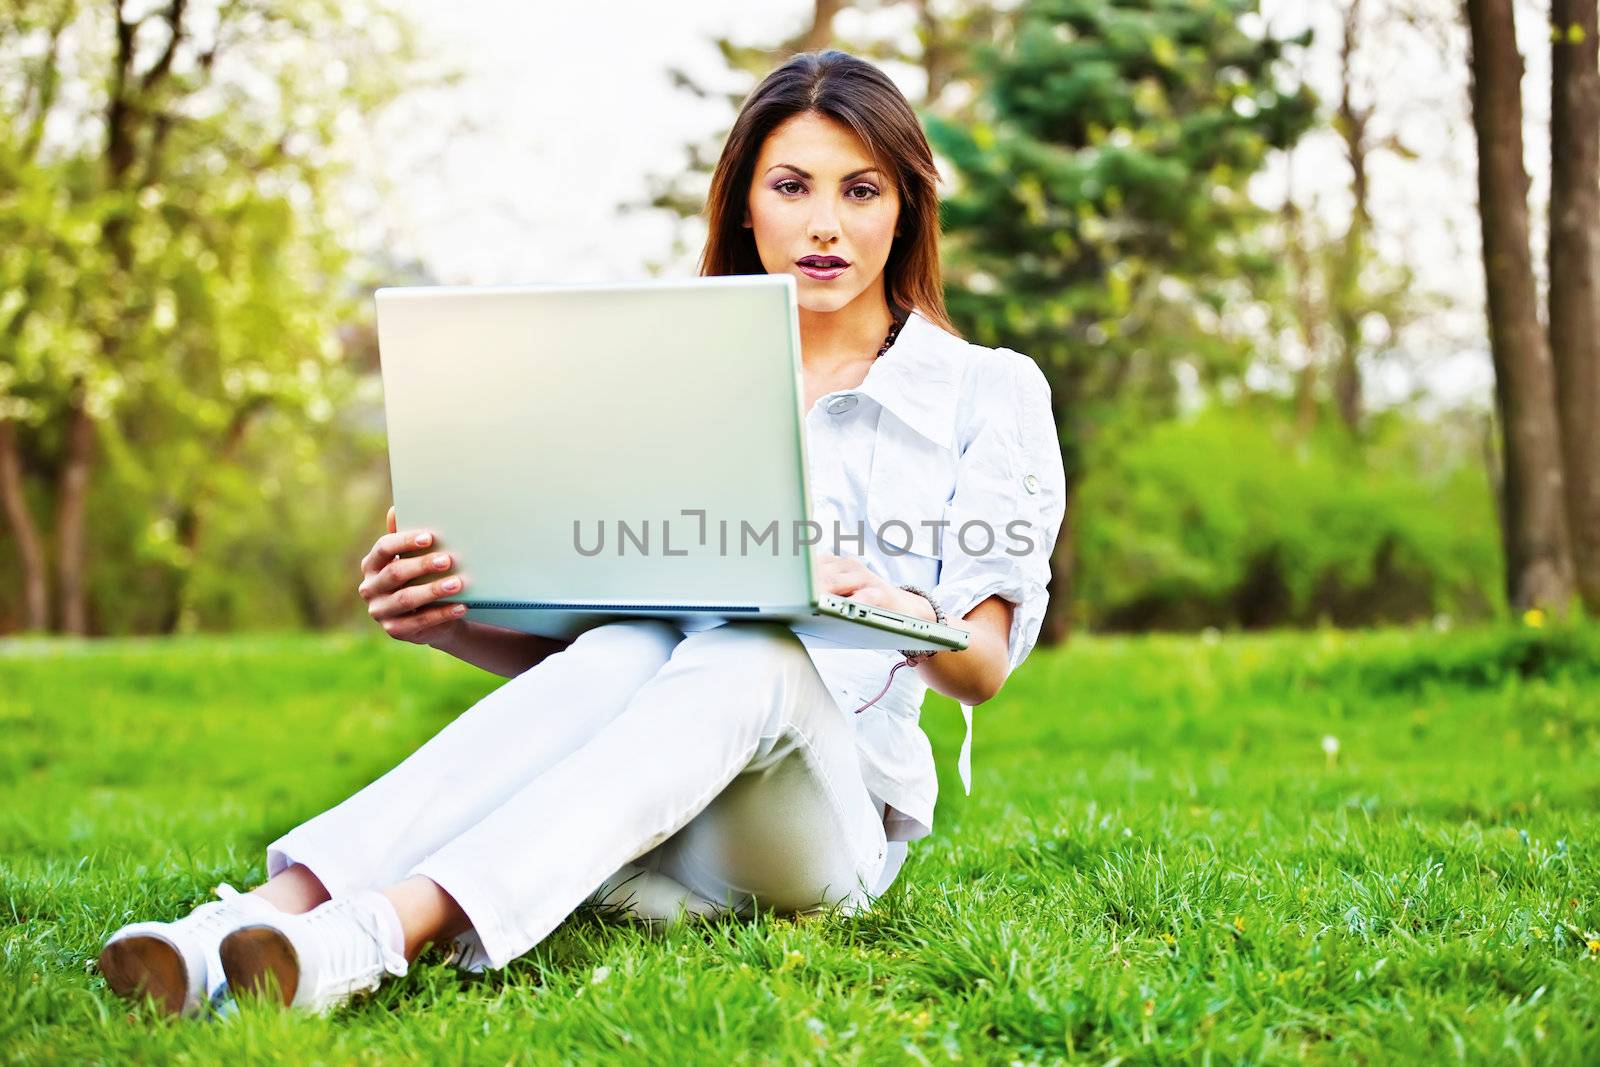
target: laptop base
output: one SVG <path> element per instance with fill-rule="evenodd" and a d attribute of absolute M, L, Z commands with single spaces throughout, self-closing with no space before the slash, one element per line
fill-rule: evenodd
<path fill-rule="evenodd" d="M 727 622 L 748 621 L 783 622 L 798 634 L 844 647 L 862 649 L 947 651 L 967 647 L 968 631 L 919 620 L 845 601 L 844 612 L 862 612 L 861 616 L 841 617 L 816 607 L 738 611 L 711 609 L 623 609 L 610 606 L 605 611 L 587 612 L 571 609 L 541 609 L 468 605 L 467 620 L 569 641 L 597 626 L 627 618 L 660 618 L 669 621 L 686 633 L 712 628 Z M 925 632 L 926 636 L 903 632 L 908 625 Z"/>

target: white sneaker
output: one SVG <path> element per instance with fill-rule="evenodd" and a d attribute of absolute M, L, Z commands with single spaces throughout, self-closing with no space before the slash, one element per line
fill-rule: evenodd
<path fill-rule="evenodd" d="M 150 921 L 125 925 L 110 936 L 96 962 L 112 991 L 123 998 L 136 999 L 148 994 L 167 1014 L 189 1016 L 199 1014 L 204 1004 L 215 1000 L 221 994 L 224 979 L 218 949 L 224 936 L 241 925 L 282 913 L 258 894 L 242 893 L 223 883 L 214 890 L 221 899 L 200 904 L 187 916 L 170 922 Z"/>
<path fill-rule="evenodd" d="M 468 974 L 477 974 L 489 969 L 490 959 L 475 929 L 469 927 L 466 931 L 452 939 L 445 948 L 445 954 L 442 962 Z"/>
<path fill-rule="evenodd" d="M 338 897 L 300 915 L 281 914 L 237 927 L 222 940 L 220 951 L 222 966 L 233 995 L 275 995 L 286 1006 L 323 1014 L 357 994 L 377 987 L 386 975 L 404 976 L 409 963 L 395 945 L 404 938 L 391 902 L 373 889 Z"/>

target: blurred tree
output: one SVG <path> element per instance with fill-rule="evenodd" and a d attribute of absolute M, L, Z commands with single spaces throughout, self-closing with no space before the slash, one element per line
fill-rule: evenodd
<path fill-rule="evenodd" d="M 1277 351 L 1286 351 L 1294 374 L 1298 424 L 1303 438 L 1317 426 L 1328 393 L 1333 411 L 1352 435 L 1362 434 L 1367 405 L 1364 381 L 1378 358 L 1395 356 L 1401 333 L 1443 305 L 1436 295 L 1419 292 L 1415 269 L 1402 257 L 1380 249 L 1380 237 L 1397 238 L 1393 222 L 1380 234 L 1372 213 L 1371 168 L 1384 157 L 1411 162 L 1419 158 L 1400 135 L 1415 95 L 1411 86 L 1395 86 L 1384 60 L 1400 49 L 1422 45 L 1420 28 L 1441 18 L 1425 6 L 1388 2 L 1376 8 L 1363 0 L 1334 0 L 1339 30 L 1327 92 L 1333 103 L 1325 118 L 1327 134 L 1334 139 L 1348 167 L 1348 209 L 1341 198 L 1329 214 L 1349 212 L 1341 224 L 1323 214 L 1328 201 L 1298 188 L 1303 155 L 1317 161 L 1327 146 L 1318 138 L 1307 138 L 1286 153 L 1281 221 L 1271 239 L 1282 247 L 1287 287 L 1282 295 L 1267 297 L 1267 311 L 1294 334 L 1276 333 L 1263 339 L 1261 357 L 1270 362 Z M 1311 51 L 1300 50 L 1295 74 L 1309 84 Z M 1314 174 L 1304 188 L 1315 191 L 1320 176 Z"/>
<path fill-rule="evenodd" d="M 1007 14 L 980 0 L 963 0 L 937 4 L 930 0 L 815 0 L 808 24 L 792 37 L 771 46 L 742 44 L 725 37 L 714 41 L 735 81 L 734 89 L 717 90 L 679 68 L 671 69 L 673 84 L 700 99 L 722 99 L 732 117 L 752 88 L 775 67 L 798 52 L 837 48 L 876 62 L 898 63 L 920 69 L 924 80 L 919 106 L 958 121 L 968 111 L 972 97 L 971 41 L 990 36 Z M 650 192 L 644 200 L 622 205 L 618 211 L 665 210 L 682 220 L 669 258 L 675 259 L 698 247 L 704 236 L 703 213 L 711 175 L 729 128 L 723 125 L 711 137 L 687 147 L 688 165 L 676 173 L 649 178 Z M 910 48 L 905 33 L 863 34 L 860 40 L 843 40 L 835 28 L 842 14 L 869 17 L 909 10 L 915 22 Z M 666 266 L 657 262 L 651 268 L 659 272 Z"/>
<path fill-rule="evenodd" d="M 1351 174 L 1352 212 L 1336 261 L 1330 293 L 1335 331 L 1339 344 L 1333 379 L 1334 395 L 1338 412 L 1348 428 L 1354 433 L 1359 427 L 1362 405 L 1360 364 L 1362 311 L 1359 300 L 1350 299 L 1360 284 L 1361 270 L 1369 259 L 1372 224 L 1367 160 L 1371 150 L 1370 131 L 1373 109 L 1370 103 L 1358 103 L 1353 66 L 1362 28 L 1360 0 L 1344 0 L 1340 52 L 1340 94 L 1333 126 L 1343 142 Z"/>
<path fill-rule="evenodd" d="M 773 45 L 749 45 L 722 36 L 713 40 L 729 71 L 736 75 L 734 89 L 716 89 L 677 66 L 668 67 L 672 84 L 700 99 L 722 99 L 734 115 L 747 94 L 772 68 L 794 54 L 831 46 L 834 22 L 841 9 L 852 6 L 852 0 L 814 0 L 808 22 L 792 37 Z M 688 164 L 682 170 L 666 175 L 647 176 L 650 191 L 644 200 L 618 205 L 619 215 L 637 211 L 666 210 L 680 219 L 671 254 L 674 259 L 697 247 L 704 234 L 692 232 L 685 224 L 700 219 L 705 207 L 710 179 L 729 127 L 720 127 L 713 137 L 687 146 Z M 664 269 L 663 263 L 650 264 L 653 273 Z"/>
<path fill-rule="evenodd" d="M 157 629 L 177 626 L 210 501 L 267 413 L 288 413 L 293 427 L 327 427 L 352 384 L 334 328 L 349 313 L 348 252 L 337 236 L 329 190 L 342 165 L 338 140 L 394 98 L 414 47 L 410 24 L 380 4 L 311 0 L 224 0 L 84 5 L 73 0 L 13 1 L 0 22 L 0 311 L 0 497 L 23 572 L 26 628 L 89 631 L 88 544 L 98 529 L 118 527 L 116 584 L 130 583 L 137 560 L 158 566 L 163 575 L 148 588 Z M 142 517 L 134 526 L 92 521 L 94 508 L 114 503 L 95 490 L 108 477 L 122 508 Z M 54 559 L 57 613 L 49 618 L 47 559 Z"/>
<path fill-rule="evenodd" d="M 1250 299 L 1253 280 L 1273 275 L 1276 266 L 1254 237 L 1266 213 L 1245 196 L 1245 184 L 1273 149 L 1289 147 L 1313 121 L 1315 103 L 1306 89 L 1285 83 L 1280 62 L 1289 46 L 1309 42 L 1309 33 L 1289 42 L 1240 28 L 1258 6 L 1251 0 L 1029 0 L 995 46 L 978 45 L 976 65 L 984 91 L 971 127 L 928 117 L 930 138 L 958 170 L 960 188 L 944 205 L 952 268 L 949 290 L 951 313 L 974 341 L 1025 351 L 1040 363 L 1051 383 L 1069 481 L 1067 523 L 1057 545 L 1046 639 L 1059 639 L 1071 626 L 1077 501 L 1087 467 L 1085 453 L 1102 427 L 1135 419 L 1144 424 L 1174 411 L 1180 362 L 1208 381 L 1242 371 L 1250 345 L 1216 328 L 1221 312 L 1233 301 Z"/>
<path fill-rule="evenodd" d="M 1315 272 L 1316 250 L 1327 247 L 1329 242 L 1317 219 L 1314 200 L 1308 207 L 1301 204 L 1295 188 L 1296 168 L 1295 154 L 1291 151 L 1285 161 L 1286 179 L 1284 199 L 1280 210 L 1285 257 L 1285 297 L 1271 305 L 1277 319 L 1290 319 L 1296 329 L 1303 361 L 1296 370 L 1294 388 L 1297 432 L 1303 439 L 1318 425 L 1320 369 L 1325 361 L 1326 301 Z"/>
<path fill-rule="evenodd" d="M 1596 0 L 1553 0 L 1551 17 L 1552 77 L 1548 324 L 1556 380 L 1568 522 L 1578 589 L 1590 611 L 1600 615 L 1600 66 Z"/>
<path fill-rule="evenodd" d="M 1327 258 L 1329 315 L 1337 343 L 1332 379 L 1335 407 L 1348 430 L 1359 434 L 1363 412 L 1362 360 L 1372 350 L 1368 325 L 1381 320 L 1384 337 L 1393 338 L 1415 312 L 1413 272 L 1406 266 L 1386 262 L 1375 250 L 1369 173 L 1372 157 L 1383 151 L 1405 159 L 1417 158 L 1394 128 L 1384 132 L 1375 121 L 1377 87 L 1358 73 L 1357 60 L 1365 36 L 1393 32 L 1394 24 L 1411 15 L 1386 7 L 1374 16 L 1361 0 L 1342 0 L 1339 55 L 1339 95 L 1332 125 L 1342 143 L 1350 173 L 1351 216 L 1342 240 L 1324 246 Z"/>
<path fill-rule="evenodd" d="M 1466 12 L 1471 40 L 1472 110 L 1478 146 L 1479 205 L 1491 351 L 1494 366 L 1504 460 L 1502 513 L 1507 597 L 1515 611 L 1536 607 L 1564 612 L 1572 595 L 1573 577 L 1565 509 L 1561 448 L 1550 345 L 1539 319 L 1529 240 L 1528 178 L 1523 156 L 1521 80 L 1524 68 L 1516 40 L 1511 0 L 1467 0 Z"/>

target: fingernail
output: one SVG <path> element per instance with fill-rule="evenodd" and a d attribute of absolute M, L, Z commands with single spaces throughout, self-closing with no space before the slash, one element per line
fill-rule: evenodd
<path fill-rule="evenodd" d="M 431 535 L 426 533 L 417 535 L 416 540 L 416 544 L 419 546 L 428 546 L 431 542 Z"/>
<path fill-rule="evenodd" d="M 452 608 L 451 613 L 452 615 L 457 616 L 463 615 L 467 609 L 465 605 L 457 605 Z"/>
<path fill-rule="evenodd" d="M 432 566 L 439 568 L 444 567 L 448 562 L 448 555 L 440 553 L 435 555 L 432 559 Z"/>
<path fill-rule="evenodd" d="M 452 592 L 459 588 L 460 583 L 458 579 L 452 578 L 447 580 L 443 583 L 442 587 L 445 591 Z"/>

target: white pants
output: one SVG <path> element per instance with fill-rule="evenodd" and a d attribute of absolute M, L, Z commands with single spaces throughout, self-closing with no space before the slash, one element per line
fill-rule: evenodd
<path fill-rule="evenodd" d="M 287 833 L 267 848 L 268 877 L 297 862 L 309 868 L 332 895 L 383 886 L 420 873 L 438 883 L 463 908 L 489 967 L 501 967 L 534 946 L 585 900 L 621 907 L 648 919 L 727 909 L 746 915 L 753 905 L 789 913 L 831 905 L 857 911 L 887 887 L 905 852 L 887 848 L 881 811 L 861 779 L 852 721 L 832 698 L 800 641 L 781 624 L 737 623 L 688 634 L 660 620 L 631 620 L 600 626 L 484 697 L 392 770 L 340 804 Z"/>

